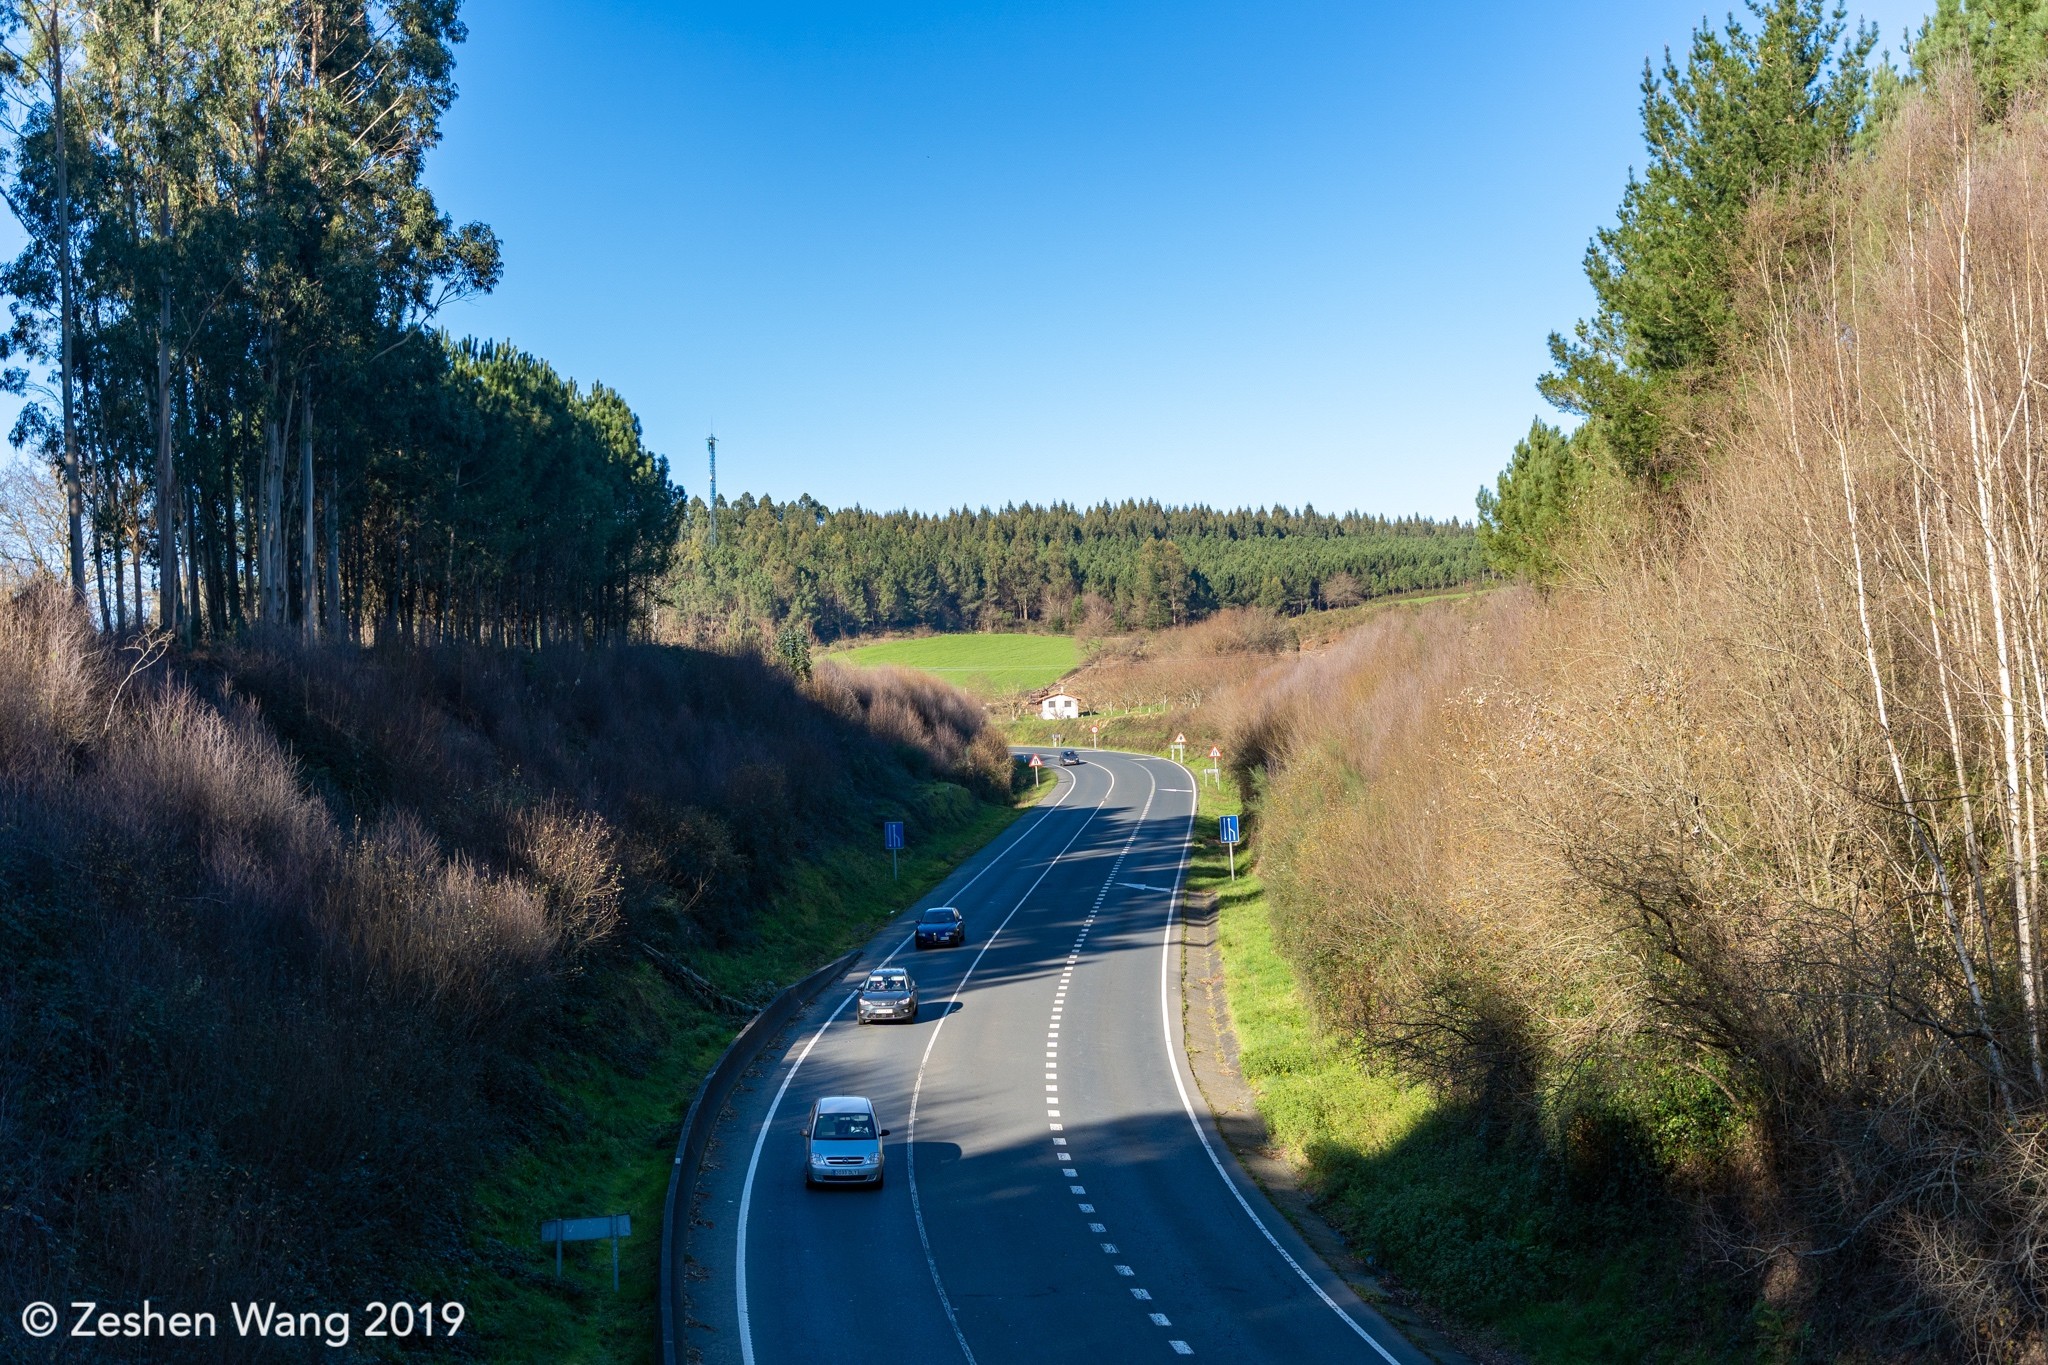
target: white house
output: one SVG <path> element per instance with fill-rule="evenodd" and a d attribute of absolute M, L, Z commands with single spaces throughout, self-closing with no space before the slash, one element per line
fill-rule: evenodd
<path fill-rule="evenodd" d="M 1040 706 L 1041 718 L 1047 720 L 1078 718 L 1080 714 L 1080 704 L 1077 698 L 1064 693 L 1057 693 L 1042 699 Z"/>

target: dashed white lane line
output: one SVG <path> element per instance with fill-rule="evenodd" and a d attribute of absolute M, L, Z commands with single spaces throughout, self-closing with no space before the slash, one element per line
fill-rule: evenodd
<path fill-rule="evenodd" d="M 1055 992 L 1047 1041 L 1049 1048 L 1055 1047 L 1064 1003 L 1077 955 L 1070 955 Z M 1153 798 L 1148 797 L 1137 823 L 1111 868 L 1110 874 L 1095 902 L 1098 909 L 1112 886 L 1117 872 L 1134 843 Z M 1056 1136 L 1054 1157 L 1062 1164 L 1075 1159 L 1070 1151 L 1056 1150 L 1068 1146 L 1067 1138 Z M 1091 911 L 1075 941 L 1077 950 L 1084 946 L 1096 912 Z M 1168 1343 L 1176 1354 L 1193 1354 L 1191 1346 L 1184 1340 L 1173 1340 Z M 1135 1278 L 1135 1268 L 1126 1264 L 1116 1264 L 1112 1267 L 1120 1277 Z M 1165 1314 L 1154 1312 L 1147 1315 L 1154 1326 L 1169 1327 L 1171 1323 Z M 1114 1242 L 1102 1241 L 1098 1244 L 1104 1255 L 1119 1255 L 1119 1247 Z M 1148 1289 L 1133 1287 L 1131 1291 L 1136 1300 L 1150 1302 L 1151 1295 Z M 1062 1177 L 1071 1180 L 1078 1176 L 1078 1166 L 1060 1165 Z M 1107 1231 L 1105 1223 L 1090 1221 L 1088 1225 L 1090 1233 L 1099 1235 Z M 1081 1202 L 1078 1207 L 1083 1214 L 1095 1214 L 1095 1205 Z M 1056 1060 L 1048 1060 L 1046 1076 L 1050 1081 L 1055 1075 Z M 1070 1192 L 1077 1195 L 1085 1193 L 1083 1185 L 1069 1185 Z M 1056 1050 L 1045 1053 L 1048 1059 L 1056 1059 Z M 1063 1125 L 1051 1124 L 1052 1131 L 1061 1131 Z"/>
<path fill-rule="evenodd" d="M 753 1189 L 763 1149 L 781 1103 L 805 1060 L 830 1026 L 856 996 L 850 993 L 831 1011 L 790 1066 L 774 1096 L 759 1129 L 746 1170 L 738 1213 L 735 1249 L 735 1295 L 743 1365 L 754 1365 L 748 1285 L 748 1228 Z M 1073 836 L 1051 860 L 1026 894 L 1027 898 L 1073 846 L 1105 806 L 1115 787 L 1114 773 L 1110 773 L 1110 787 Z M 966 1359 L 973 1365 L 974 1361 L 937 1274 L 919 1215 L 919 1231 L 945 1313 Z M 992 858 L 954 892 L 956 898 L 1023 845 L 1022 835 L 1003 856 Z M 1040 808 L 1046 812 L 1062 807 L 1077 785 L 1072 783 L 1055 800 Z M 984 944 L 967 971 L 968 977 L 1004 926 L 1000 925 Z M 884 956 L 883 965 L 894 959 L 913 939 L 908 937 Z M 918 1207 L 914 1161 L 909 1170 L 913 1208 Z M 916 1093 L 914 1089 L 909 1122 L 914 1136 Z M 1002 923 L 1006 925 L 1023 903 L 1021 899 Z M 944 1022 L 942 1017 L 932 1036 L 933 1043 Z M 960 991 L 956 989 L 953 999 L 957 1004 Z M 928 1041 L 925 1057 L 929 1057 L 931 1045 Z M 923 1063 L 918 1074 L 921 1083 Z"/>

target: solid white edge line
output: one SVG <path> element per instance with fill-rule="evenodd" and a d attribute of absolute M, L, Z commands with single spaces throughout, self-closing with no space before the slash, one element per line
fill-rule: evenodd
<path fill-rule="evenodd" d="M 854 997 L 848 994 L 821 1024 L 790 1067 L 771 1102 L 770 1108 L 761 1125 L 751 1153 L 744 1181 L 737 1222 L 735 1277 L 735 1287 L 741 1350 L 743 1365 L 755 1365 L 747 1287 L 748 1216 L 751 1208 L 751 1196 L 762 1151 L 780 1104 L 801 1066 L 824 1033 Z M 955 896 L 965 891 L 1005 859 L 995 856 L 972 877 L 955 891 Z M 1078 780 L 1072 780 L 1056 799 L 1037 808 L 1041 814 L 1061 807 L 1066 799 L 1078 786 Z M 900 942 L 876 966 L 885 965 L 903 950 L 904 946 L 914 940 L 914 930 L 912 936 Z M 1019 835 L 1010 852 L 1023 842 L 1028 833 L 1035 833 L 1035 825 L 1043 819 L 1034 822 L 1033 830 Z M 915 1197 L 914 1162 L 912 1164 L 913 1202 Z M 1096 813 L 1091 811 L 1089 821 L 1083 821 L 1083 830 Z M 953 1314 L 949 1304 L 946 1310 L 950 1322 Z M 1054 860 L 1073 845 L 1071 841 Z M 1111 780 L 1113 792 L 1114 778 L 1112 774 Z"/>
<path fill-rule="evenodd" d="M 1274 1250 L 1319 1299 L 1390 1365 L 1399 1365 L 1398 1359 L 1329 1295 L 1279 1241 L 1230 1176 L 1193 1107 L 1182 1074 L 1181 1056 L 1175 1035 L 1180 1012 L 1170 1007 L 1176 993 L 1168 989 L 1177 974 L 1175 933 L 1180 892 L 1189 861 L 1199 802 L 1192 803 L 1181 858 L 1169 900 L 1163 940 L 1161 983 L 1162 1028 L 1170 1070 L 1181 1104 L 1209 1161 L 1237 1203 Z M 1171 763 L 1170 759 L 1152 760 Z"/>
<path fill-rule="evenodd" d="M 931 1278 L 950 1326 L 969 1365 L 974 1365 L 975 1360 L 944 1287 L 922 1214 L 921 1196 L 916 1174 L 915 1135 L 917 1115 L 927 1064 L 944 1025 L 955 1012 L 949 1008 L 932 1031 L 917 1070 L 907 1121 L 906 1163 L 914 1219 Z M 1053 857 L 993 932 L 988 935 L 947 1003 L 956 1004 L 982 959 L 1047 876 L 1087 830 L 1113 793 L 1117 779 L 1105 766 L 1110 783 L 1101 800 L 1061 850 Z"/>

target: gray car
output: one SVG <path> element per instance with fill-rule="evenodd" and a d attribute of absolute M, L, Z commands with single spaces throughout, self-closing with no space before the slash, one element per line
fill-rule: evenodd
<path fill-rule="evenodd" d="M 915 1022 L 919 1013 L 919 998 L 915 981 L 901 968 L 880 968 L 870 973 L 860 988 L 856 1006 L 858 1024 L 881 1021 Z"/>
<path fill-rule="evenodd" d="M 861 1097 L 839 1096 L 821 1098 L 812 1106 L 803 1130 L 806 1141 L 805 1184 L 812 1188 L 834 1184 L 858 1184 L 879 1187 L 884 1183 L 884 1157 L 880 1139 L 889 1136 L 889 1129 L 880 1128 L 871 1101 Z"/>

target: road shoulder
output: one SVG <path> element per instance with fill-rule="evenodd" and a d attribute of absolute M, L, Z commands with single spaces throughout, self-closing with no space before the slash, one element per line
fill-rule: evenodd
<path fill-rule="evenodd" d="M 1476 1355 L 1458 1347 L 1438 1324 L 1394 1293 L 1352 1254 L 1342 1235 L 1320 1215 L 1294 1167 L 1275 1146 L 1239 1065 L 1239 1047 L 1231 1022 L 1218 934 L 1217 898 L 1212 891 L 1188 891 L 1181 916 L 1181 987 L 1184 1048 L 1199 1089 L 1218 1128 L 1240 1166 L 1322 1260 L 1417 1348 L 1441 1365 L 1472 1365 L 1509 1359 L 1484 1351 Z"/>

